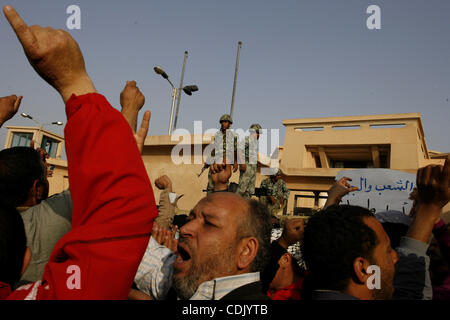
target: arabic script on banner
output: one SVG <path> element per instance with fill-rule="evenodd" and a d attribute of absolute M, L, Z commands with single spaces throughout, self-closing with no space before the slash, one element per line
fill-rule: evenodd
<path fill-rule="evenodd" d="M 342 198 L 341 204 L 347 204 L 356 205 L 368 208 L 374 213 L 388 211 L 399 211 L 408 214 L 412 206 L 412 201 L 408 199 L 410 193 L 415 186 L 416 176 L 408 173 L 386 169 L 358 169 L 354 170 L 349 170 L 341 171 L 336 175 L 336 181 L 343 177 L 348 177 L 352 179 L 349 183 L 353 186 L 358 187 L 358 190 L 350 193 Z"/>

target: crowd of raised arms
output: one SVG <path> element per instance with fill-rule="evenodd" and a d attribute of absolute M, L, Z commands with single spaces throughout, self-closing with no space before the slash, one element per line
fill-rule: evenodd
<path fill-rule="evenodd" d="M 339 204 L 343 196 L 354 190 L 347 177 L 341 178 L 330 188 L 325 206 L 306 221 L 296 216 L 279 222 L 272 212 L 281 209 L 289 194 L 278 170 L 262 184 L 267 193 L 258 198 L 254 196 L 256 164 L 240 163 L 241 181 L 236 191 L 229 187 L 229 177 L 239 167 L 226 161 L 210 161 L 208 192 L 186 215 L 175 214 L 178 199 L 169 174 L 154 180 L 154 186 L 162 191 L 157 205 L 150 180 L 141 156 L 150 121 L 150 111 L 146 111 L 138 128 L 138 113 L 146 102 L 135 81 L 127 81 L 120 96 L 121 112 L 113 108 L 105 97 L 98 93 L 86 69 L 82 53 L 76 41 L 65 31 L 34 25 L 29 28 L 12 6 L 4 6 L 3 11 L 23 48 L 26 58 L 38 75 L 61 94 L 68 120 L 64 131 L 71 189 L 49 197 L 47 153 L 42 148 L 16 147 L 0 150 L 0 299 L 39 300 L 47 299 L 232 300 L 387 300 L 391 299 L 410 300 L 434 299 L 450 300 L 450 228 L 441 218 L 443 207 L 450 201 L 450 157 L 441 165 L 430 165 L 417 170 L 416 187 L 410 195 L 414 205 L 405 223 L 380 221 L 367 208 Z M 0 126 L 13 117 L 19 109 L 22 97 L 11 95 L 0 99 Z M 232 118 L 225 114 L 220 121 L 222 135 L 231 126 Z M 253 124 L 253 138 L 258 137 L 261 125 Z"/>

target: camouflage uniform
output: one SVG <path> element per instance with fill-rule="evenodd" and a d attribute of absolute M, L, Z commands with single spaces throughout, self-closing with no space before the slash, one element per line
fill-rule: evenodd
<path fill-rule="evenodd" d="M 224 161 L 224 158 L 227 159 L 227 163 L 234 163 L 234 158 L 237 151 L 237 136 L 233 131 L 229 129 L 224 132 L 220 130 L 215 134 L 213 143 L 214 147 L 210 158 L 206 162 L 210 165 L 214 163 L 220 163 Z M 207 196 L 214 190 L 214 184 L 212 180 L 211 174 L 211 170 L 208 171 L 208 175 Z M 232 123 L 231 117 L 227 115 L 222 116 L 220 121 L 229 121 Z"/>
<path fill-rule="evenodd" d="M 239 194 L 244 198 L 251 199 L 251 197 L 254 193 L 255 189 L 256 176 L 257 170 L 257 163 L 258 141 L 255 136 L 250 136 L 245 138 L 245 157 L 246 171 L 240 171 L 239 186 L 237 192 Z M 251 129 L 257 125 L 253 125 L 249 128 Z M 258 124 L 258 131 L 261 128 Z"/>
<path fill-rule="evenodd" d="M 276 215 L 278 211 L 282 210 L 286 206 L 287 202 L 290 192 L 284 180 L 280 179 L 274 183 L 270 177 L 261 182 L 260 188 L 267 189 L 267 196 L 261 196 L 261 202 L 268 206 L 267 207 L 272 215 Z M 273 196 L 276 200 L 275 204 L 272 204 L 268 196 Z M 284 200 L 280 204 L 280 196 Z"/>

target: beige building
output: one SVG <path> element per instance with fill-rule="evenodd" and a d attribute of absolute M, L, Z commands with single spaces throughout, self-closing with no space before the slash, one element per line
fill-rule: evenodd
<path fill-rule="evenodd" d="M 442 164 L 445 158 L 439 152 L 432 152 L 427 149 L 420 113 L 401 114 L 362 116 L 356 116 L 285 120 L 283 123 L 286 128 L 286 132 L 281 161 L 281 167 L 285 174 L 285 179 L 291 192 L 287 210 L 288 213 L 300 212 L 304 208 L 309 208 L 313 206 L 323 206 L 327 192 L 338 172 L 344 169 L 367 168 L 385 168 L 413 173 L 419 168 L 433 163 Z"/>
<path fill-rule="evenodd" d="M 326 198 L 326 192 L 334 182 L 334 178 L 340 170 L 359 168 L 386 168 L 413 173 L 420 167 L 430 164 L 443 164 L 446 154 L 428 150 L 419 113 L 402 114 L 336 117 L 305 119 L 291 119 L 282 121 L 286 131 L 284 144 L 277 150 L 280 168 L 283 172 L 283 178 L 291 191 L 285 213 L 299 215 L 310 212 L 314 206 L 323 206 Z M 152 183 L 161 175 L 168 175 L 172 180 L 175 192 L 184 195 L 178 203 L 180 209 L 187 212 L 205 195 L 208 171 L 197 177 L 203 166 L 201 154 L 212 141 L 213 135 L 193 135 L 182 137 L 164 135 L 146 137 L 142 158 Z M 63 141 L 61 137 L 42 130 L 44 135 L 59 141 L 58 150 L 48 163 L 55 165 L 54 176 L 50 179 L 52 193 L 61 191 L 68 186 L 66 161 L 59 159 Z M 37 128 L 19 127 L 7 127 L 9 130 L 6 147 L 13 145 L 14 135 L 21 132 L 37 134 Z M 261 181 L 267 177 L 260 174 L 260 169 L 269 165 L 267 156 L 259 155 L 257 180 L 256 187 L 260 185 Z M 185 157 L 185 161 L 192 164 L 179 164 L 172 162 L 172 153 Z M 232 175 L 231 181 L 238 183 L 239 171 Z M 159 192 L 153 184 L 156 199 L 159 199 Z"/>
<path fill-rule="evenodd" d="M 52 166 L 53 172 L 53 176 L 48 178 L 50 186 L 49 193 L 51 195 L 60 192 L 68 188 L 69 184 L 68 182 L 67 161 L 61 159 L 64 146 L 64 137 L 39 127 L 17 126 L 5 126 L 8 130 L 5 144 L 5 148 L 8 148 L 18 146 L 30 146 L 31 141 L 34 141 L 36 147 L 38 146 L 46 150 L 49 155 L 48 163 Z"/>

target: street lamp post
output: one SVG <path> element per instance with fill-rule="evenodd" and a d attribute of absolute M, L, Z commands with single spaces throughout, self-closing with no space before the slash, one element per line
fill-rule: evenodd
<path fill-rule="evenodd" d="M 238 74 L 239 64 L 240 50 L 243 42 L 239 41 L 238 44 L 237 56 L 236 60 L 235 73 L 233 87 L 232 99 L 231 106 L 230 115 L 232 118 L 234 109 L 234 104 L 236 89 L 237 78 Z"/>
<path fill-rule="evenodd" d="M 174 110 L 175 106 L 175 100 L 177 100 L 177 94 L 178 96 L 178 101 L 176 114 L 174 127 L 176 128 L 180 103 L 181 95 L 181 89 L 188 95 L 192 95 L 192 92 L 198 91 L 198 87 L 195 85 L 191 85 L 182 87 L 184 75 L 185 66 L 188 52 L 185 50 L 185 55 L 182 72 L 180 87 L 178 90 L 169 79 L 169 77 L 165 71 L 159 66 L 154 66 L 154 71 L 168 81 L 172 88 L 172 95 L 171 110 L 169 124 L 168 134 L 171 135 L 172 131 L 173 119 Z"/>
<path fill-rule="evenodd" d="M 59 121 L 52 122 L 43 124 L 37 121 L 31 116 L 25 113 L 21 113 L 21 116 L 25 118 L 27 118 L 35 122 L 39 127 L 37 134 L 37 142 L 36 140 L 37 145 L 39 145 L 43 142 L 42 141 L 41 133 L 44 127 L 44 126 L 49 125 L 59 125 L 59 126 L 63 125 L 63 122 Z"/>
<path fill-rule="evenodd" d="M 168 132 L 170 136 L 172 131 L 173 118 L 175 103 L 176 98 L 177 94 L 177 90 L 174 86 L 173 88 L 172 91 L 172 97 L 171 110 L 170 119 L 169 128 Z"/>
<path fill-rule="evenodd" d="M 188 57 L 188 51 L 185 51 L 184 56 L 184 60 L 183 64 L 181 77 L 180 84 L 178 92 L 177 106 L 176 110 L 174 126 L 174 129 L 176 129 L 178 116 L 181 98 L 181 91 L 183 87 L 184 73 L 185 71 L 186 61 Z"/>
<path fill-rule="evenodd" d="M 166 72 L 159 66 L 155 66 L 154 69 L 154 71 L 168 81 L 172 88 L 172 94 L 171 111 L 170 116 L 169 127 L 168 131 L 169 135 L 170 135 L 172 131 L 173 115 L 175 103 L 175 101 L 177 94 L 177 90 L 171 81 L 170 81 L 168 76 Z"/>

